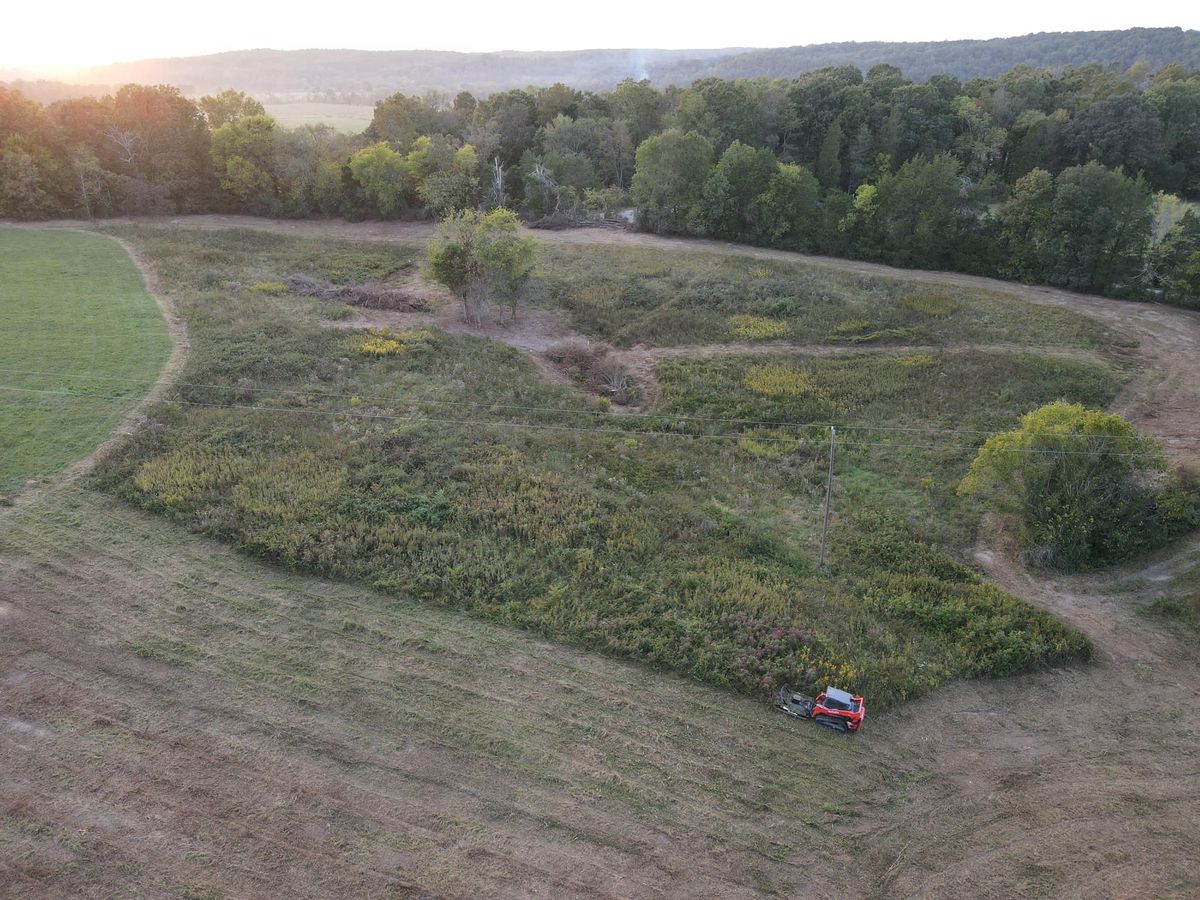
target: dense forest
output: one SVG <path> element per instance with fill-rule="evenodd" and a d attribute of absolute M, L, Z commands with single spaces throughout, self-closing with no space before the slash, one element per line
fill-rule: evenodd
<path fill-rule="evenodd" d="M 964 79 L 998 75 L 1018 65 L 1052 68 L 1096 64 L 1128 67 L 1138 62 L 1156 70 L 1171 63 L 1200 68 L 1200 31 L 1171 28 L 1137 28 L 1117 31 L 1042 33 L 1007 38 L 928 42 L 844 42 L 767 49 L 669 50 L 641 49 L 473 53 L 418 50 L 375 51 L 322 49 L 285 51 L 260 49 L 172 59 L 152 59 L 106 65 L 81 73 L 80 79 L 103 84 L 173 84 L 186 93 L 214 92 L 232 84 L 259 97 L 268 94 L 306 94 L 314 90 L 373 95 L 373 101 L 399 91 L 418 94 L 426 90 L 470 90 L 477 95 L 532 85 L 547 86 L 560 81 L 585 90 L 608 90 L 625 78 L 648 79 L 656 86 L 687 85 L 700 78 L 792 78 L 809 71 L 849 64 L 865 71 L 880 62 L 895 65 L 917 82 L 941 73 Z"/>
<path fill-rule="evenodd" d="M 917 82 L 942 73 L 965 79 L 998 75 L 1018 65 L 1055 68 L 1098 63 L 1126 68 L 1140 62 L 1155 69 L 1177 62 L 1191 68 L 1200 67 L 1200 32 L 1175 28 L 1137 28 L 1118 31 L 1040 33 L 1008 38 L 898 43 L 894 42 L 849 42 L 745 51 L 713 60 L 689 59 L 661 62 L 649 68 L 650 76 L 656 84 L 687 84 L 702 77 L 741 78 L 780 78 L 828 67 L 853 65 L 865 70 L 879 63 L 894 64 Z"/>
<path fill-rule="evenodd" d="M 699 80 L 686 89 L 657 90 L 649 81 L 626 80 L 609 92 L 585 92 L 560 84 L 490 95 L 394 95 L 378 104 L 367 132 L 349 137 L 326 127 L 281 128 L 256 100 L 229 90 L 194 102 L 172 87 L 127 85 L 110 96 L 36 104 L 13 90 L 0 90 L 0 215 L 26 219 L 219 210 L 281 216 L 438 217 L 462 208 L 511 206 L 533 223 L 569 225 L 636 207 L 640 228 L 884 261 L 903 266 L 958 270 L 1188 304 L 1200 303 L 1200 222 L 1187 201 L 1200 198 L 1200 72 L 1175 64 L 1154 71 L 1093 65 L 1056 71 L 1018 67 L 996 77 L 962 81 L 946 75 L 915 84 L 893 66 L 829 68 L 788 80 Z"/>

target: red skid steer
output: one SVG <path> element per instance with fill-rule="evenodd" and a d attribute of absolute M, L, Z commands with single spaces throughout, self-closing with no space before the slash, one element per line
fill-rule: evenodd
<path fill-rule="evenodd" d="M 819 725 L 841 733 L 857 731 L 861 728 L 866 711 L 864 698 L 830 686 L 813 698 L 793 691 L 786 683 L 777 694 L 775 706 L 791 717 L 811 719 Z"/>

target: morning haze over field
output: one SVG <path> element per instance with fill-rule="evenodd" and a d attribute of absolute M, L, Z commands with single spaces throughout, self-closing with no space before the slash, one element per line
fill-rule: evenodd
<path fill-rule="evenodd" d="M 542 0 L 507 9 L 364 8 L 351 17 L 265 11 L 217 1 L 175 28 L 160 6 L 135 1 L 118 22 L 89 5 L 15 11 L 0 41 L 0 756 L 0 895 L 219 897 L 963 897 L 1184 897 L 1200 893 L 1200 808 L 1189 772 L 1200 727 L 1200 116 L 1200 23 L 1154 2 L 1127 16 L 1077 3 L 977 11 L 937 4 L 843 10 L 615 3 L 583 30 Z"/>

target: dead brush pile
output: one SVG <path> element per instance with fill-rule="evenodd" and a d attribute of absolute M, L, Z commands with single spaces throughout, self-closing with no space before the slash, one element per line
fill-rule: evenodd
<path fill-rule="evenodd" d="M 620 405 L 625 405 L 635 400 L 638 395 L 637 386 L 627 368 L 613 352 L 612 348 L 604 344 L 594 344 L 585 340 L 575 339 L 564 341 L 549 348 L 544 354 L 556 367 L 574 381 Z"/>
<path fill-rule="evenodd" d="M 294 274 L 283 280 L 290 293 L 327 300 L 336 300 L 351 306 L 381 310 L 408 311 L 427 311 L 429 307 L 428 300 L 407 289 L 395 286 L 376 283 L 341 285 L 324 284 L 306 275 Z"/>

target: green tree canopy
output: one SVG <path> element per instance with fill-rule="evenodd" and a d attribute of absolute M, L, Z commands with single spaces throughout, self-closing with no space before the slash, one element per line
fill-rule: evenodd
<path fill-rule="evenodd" d="M 514 315 L 523 289 L 537 261 L 537 243 L 535 239 L 521 235 L 519 220 L 513 211 L 499 207 L 485 214 L 472 210 L 452 214 L 443 221 L 428 249 L 429 268 L 433 278 L 448 288 L 463 301 L 465 318 L 479 323 L 489 302 L 496 300 L 509 305 Z"/>
<path fill-rule="evenodd" d="M 637 148 L 636 168 L 631 187 L 631 198 L 638 211 L 639 225 L 648 230 L 658 232 L 686 232 L 691 226 L 699 209 L 705 183 L 712 166 L 712 145 L 698 133 L 671 129 L 659 135 L 648 138 Z"/>
<path fill-rule="evenodd" d="M 988 438 L 959 487 L 960 494 L 978 496 L 990 502 L 998 511 L 1017 517 L 1027 560 L 1069 571 L 1122 559 L 1155 545 L 1197 522 L 1195 499 L 1187 497 L 1160 477 L 1166 462 L 1155 440 L 1139 434 L 1122 416 L 1056 401 L 1022 417 L 1020 428 Z"/>
<path fill-rule="evenodd" d="M 215 95 L 202 97 L 198 104 L 210 128 L 216 129 L 226 124 L 235 123 L 248 116 L 266 116 L 266 110 L 261 102 L 241 91 L 228 89 Z"/>
<path fill-rule="evenodd" d="M 736 140 L 725 151 L 705 182 L 700 207 L 700 218 L 707 232 L 716 236 L 734 240 L 752 240 L 759 237 L 762 226 L 759 198 L 780 166 L 770 150 L 752 148 Z"/>
<path fill-rule="evenodd" d="M 411 190 L 409 170 L 404 157 L 384 142 L 379 142 L 357 152 L 350 157 L 349 168 L 357 185 L 366 199 L 372 204 L 379 215 L 386 218 L 395 217 L 403 211 L 405 197 Z"/>

